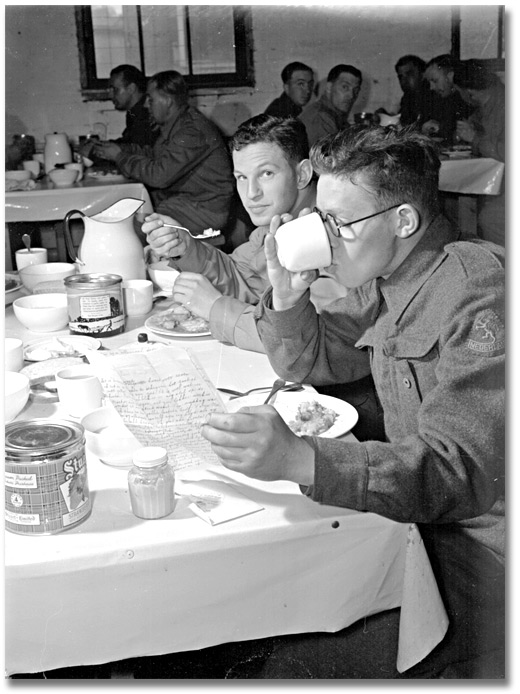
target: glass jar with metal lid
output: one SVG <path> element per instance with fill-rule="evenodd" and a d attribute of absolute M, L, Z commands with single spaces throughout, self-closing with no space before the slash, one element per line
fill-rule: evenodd
<path fill-rule="evenodd" d="M 69 320 L 69 329 L 72 334 L 92 336 L 96 337 L 103 336 L 108 337 L 124 332 L 125 326 L 125 315 L 122 286 L 122 276 L 114 274 L 92 273 L 88 274 L 77 274 L 65 278 L 65 285 L 67 293 Z"/>
<path fill-rule="evenodd" d="M 86 461 L 84 428 L 78 423 L 66 420 L 33 419 L 11 422 L 5 428 L 5 528 L 17 534 L 43 535 L 53 534 L 77 525 L 88 517 L 91 511 Z"/>

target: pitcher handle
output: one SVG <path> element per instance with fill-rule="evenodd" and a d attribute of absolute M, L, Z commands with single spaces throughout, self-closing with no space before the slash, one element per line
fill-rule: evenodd
<path fill-rule="evenodd" d="M 74 248 L 71 231 L 69 225 L 70 218 L 75 214 L 78 214 L 85 218 L 85 214 L 79 210 L 70 210 L 66 215 L 64 219 L 64 237 L 67 251 L 73 263 L 77 263 L 83 265 L 84 263 L 77 257 L 76 252 Z"/>

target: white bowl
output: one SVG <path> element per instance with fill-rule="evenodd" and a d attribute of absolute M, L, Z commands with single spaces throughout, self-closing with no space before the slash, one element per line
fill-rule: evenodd
<path fill-rule="evenodd" d="M 29 397 L 30 387 L 30 380 L 26 375 L 17 372 L 5 371 L 5 375 L 4 388 L 5 392 L 4 405 L 4 419 L 5 423 L 12 421 L 21 411 L 27 402 Z"/>
<path fill-rule="evenodd" d="M 55 262 L 26 266 L 19 271 L 19 276 L 25 288 L 31 291 L 40 283 L 45 282 L 62 280 L 67 277 L 76 273 L 76 267 L 73 263 Z"/>
<path fill-rule="evenodd" d="M 87 448 L 104 463 L 112 466 L 129 468 L 132 464 L 134 451 L 143 446 L 126 427 L 117 410 L 111 406 L 105 406 L 94 410 L 83 416 L 81 423 L 84 428 Z"/>
<path fill-rule="evenodd" d="M 164 291 L 171 292 L 176 279 L 180 273 L 176 270 L 168 266 L 168 261 L 162 261 L 155 263 L 153 263 L 147 266 L 148 274 L 154 285 Z"/>
<path fill-rule="evenodd" d="M 5 171 L 5 179 L 8 180 L 22 181 L 27 180 L 31 178 L 31 172 L 26 170 L 13 170 L 11 171 Z"/>
<path fill-rule="evenodd" d="M 53 169 L 47 175 L 56 187 L 67 187 L 73 185 L 76 181 L 79 175 L 78 171 L 74 169 Z"/>
<path fill-rule="evenodd" d="M 63 329 L 68 325 L 69 319 L 67 303 L 67 295 L 59 293 L 45 294 L 32 295 L 18 298 L 13 303 L 13 309 L 16 317 L 20 323 L 30 331 L 47 333 Z"/>

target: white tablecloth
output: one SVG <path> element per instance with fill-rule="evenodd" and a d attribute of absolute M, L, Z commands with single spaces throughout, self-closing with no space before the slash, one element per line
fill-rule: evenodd
<path fill-rule="evenodd" d="M 262 511 L 212 527 L 192 514 L 185 499 L 180 499 L 173 514 L 164 520 L 143 521 L 131 514 L 125 470 L 107 467 L 88 452 L 88 477 L 93 500 L 92 515 L 80 525 L 57 535 L 32 537 L 5 533 L 5 628 L 6 674 L 36 672 L 74 665 L 97 664 L 126 658 L 197 649 L 221 643 L 285 634 L 318 631 L 334 632 L 367 615 L 398 606 L 402 607 L 398 667 L 402 671 L 424 658 L 446 633 L 447 619 L 417 526 L 397 523 L 379 516 L 317 504 L 301 494 L 298 486 L 289 482 L 261 483 L 221 468 L 220 474 L 243 493 L 263 506 Z M 265 355 L 240 350 L 207 337 L 174 342 L 194 350 L 214 384 L 241 390 L 270 383 L 275 376 Z M 59 404 L 30 404 L 18 417 L 59 416 Z M 6 307 L 6 334 L 34 340 L 38 335 L 23 330 Z M 102 341 L 106 348 L 136 340 L 138 329 Z"/>
<path fill-rule="evenodd" d="M 504 163 L 488 158 L 458 159 L 441 161 L 439 180 L 439 187 L 440 191 L 474 195 L 499 195 L 504 172 Z"/>
<path fill-rule="evenodd" d="M 55 188 L 51 182 L 39 182 L 35 190 L 9 192 L 5 194 L 5 222 L 55 221 L 63 219 L 70 210 L 79 209 L 88 216 L 99 213 L 115 202 L 126 197 L 131 197 L 146 201 L 142 211 L 149 214 L 153 209 L 148 191 L 142 183 L 132 181 L 113 183 L 109 181 L 103 182 L 96 179 L 89 180 L 87 177 L 79 183 L 67 188 Z"/>

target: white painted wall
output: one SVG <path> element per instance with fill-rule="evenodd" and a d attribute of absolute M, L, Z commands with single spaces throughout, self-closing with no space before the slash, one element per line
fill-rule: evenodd
<path fill-rule="evenodd" d="M 317 81 L 322 82 L 331 67 L 339 63 L 350 63 L 362 70 L 364 77 L 362 91 L 353 111 L 372 111 L 382 106 L 390 110 L 398 105 L 401 94 L 394 70 L 395 61 L 403 54 L 414 53 L 427 60 L 436 55 L 450 51 L 451 33 L 451 7 L 447 5 L 397 5 L 393 6 L 310 5 L 253 5 L 253 27 L 256 86 L 252 88 L 215 92 L 203 90 L 194 97 L 196 105 L 230 135 L 242 121 L 263 111 L 269 102 L 281 92 L 280 73 L 284 65 L 293 60 L 301 60 L 315 69 Z M 5 8 L 5 122 L 7 142 L 16 133 L 31 133 L 43 144 L 45 134 L 56 131 L 65 132 L 73 139 L 90 131 L 96 122 L 106 123 L 108 137 L 118 137 L 124 126 L 124 114 L 114 111 L 111 101 L 85 102 L 81 96 L 74 5 L 12 5 Z"/>

